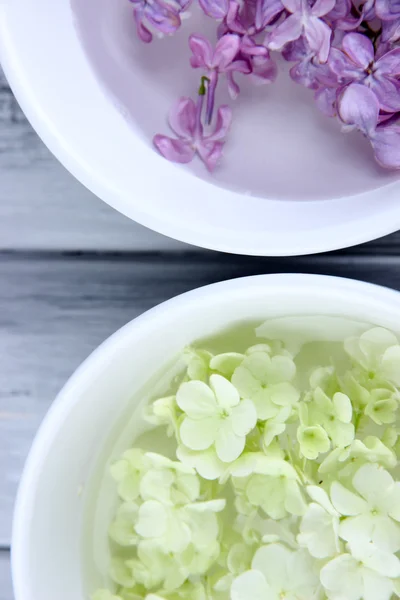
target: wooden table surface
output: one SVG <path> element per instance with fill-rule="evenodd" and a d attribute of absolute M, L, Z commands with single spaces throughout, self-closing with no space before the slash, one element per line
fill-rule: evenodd
<path fill-rule="evenodd" d="M 24 461 L 37 428 L 56 394 L 68 377 L 98 344 L 119 327 L 149 308 L 177 294 L 211 282 L 260 273 L 287 272 L 325 273 L 360 279 L 400 289 L 399 233 L 350 250 L 311 257 L 280 259 L 236 257 L 194 249 L 156 234 L 128 220 L 97 199 L 70 176 L 50 154 L 28 124 L 0 72 L 0 435 L 0 600 L 13 600 L 9 568 L 10 533 L 14 498 Z"/>

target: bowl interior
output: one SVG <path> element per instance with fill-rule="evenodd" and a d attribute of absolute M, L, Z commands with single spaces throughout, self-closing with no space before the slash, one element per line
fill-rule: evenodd
<path fill-rule="evenodd" d="M 122 329 L 96 351 L 71 379 L 54 404 L 33 446 L 20 489 L 15 516 L 13 542 L 13 571 L 16 600 L 87 600 L 87 593 L 104 584 L 105 573 L 97 566 L 105 562 L 94 560 L 93 541 L 89 534 L 92 514 L 88 516 L 87 507 L 93 507 L 93 486 L 100 467 L 103 473 L 121 424 L 121 417 L 134 410 L 137 402 L 145 396 L 140 390 L 188 344 L 197 339 L 212 335 L 234 324 L 290 315 L 329 315 L 345 317 L 398 329 L 398 294 L 366 284 L 311 276 L 264 276 L 228 282 L 186 294 L 151 311 Z M 106 552 L 106 534 L 109 518 L 107 514 L 101 522 L 100 543 L 95 545 L 100 554 Z"/>
<path fill-rule="evenodd" d="M 219 186 L 243 193 L 276 199 L 304 200 L 337 198 L 377 189 L 395 180 L 397 176 L 380 168 L 375 162 L 367 140 L 359 133 L 343 134 L 336 120 L 324 117 L 314 105 L 312 92 L 290 80 L 288 64 L 280 59 L 278 81 L 272 85 L 257 87 L 242 79 L 242 93 L 234 103 L 229 99 L 224 80 L 220 86 L 219 101 L 230 103 L 234 110 L 233 126 L 229 137 L 222 166 L 210 177 L 198 160 L 187 168 L 199 177 L 211 180 Z M 179 96 L 195 96 L 201 73 L 189 66 L 188 35 L 192 32 L 204 33 L 212 40 L 216 40 L 216 23 L 204 16 L 193 6 L 189 17 L 175 36 L 154 40 L 152 44 L 145 44 L 138 40 L 130 1 L 123 0 L 72 0 L 72 6 L 79 35 L 97 75 L 115 105 L 126 117 L 128 126 L 150 145 L 155 132 L 169 133 L 166 117 L 171 106 Z"/>

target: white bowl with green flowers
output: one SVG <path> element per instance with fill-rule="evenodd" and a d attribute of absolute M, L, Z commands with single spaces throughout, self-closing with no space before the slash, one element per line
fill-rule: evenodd
<path fill-rule="evenodd" d="M 17 501 L 13 537 L 13 574 L 16 600 L 390 600 L 400 595 L 400 490 L 398 462 L 400 359 L 399 293 L 361 282 L 309 275 L 268 275 L 228 281 L 190 292 L 165 303 L 125 326 L 95 351 L 61 391 L 38 433 L 24 472 Z"/>

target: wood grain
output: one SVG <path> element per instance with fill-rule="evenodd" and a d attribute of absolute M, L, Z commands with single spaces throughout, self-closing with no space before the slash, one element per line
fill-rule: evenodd
<path fill-rule="evenodd" d="M 36 249 L 143 250 L 181 249 L 184 245 L 153 232 L 126 218 L 97 198 L 70 175 L 50 153 L 28 123 L 13 96 L 0 70 L 0 249 Z"/>
<path fill-rule="evenodd" d="M 292 260 L 288 259 L 275 260 L 232 257 L 213 253 L 160 256 L 148 255 L 96 256 L 58 256 L 53 254 L 0 256 L 0 355 L 2 367 L 0 371 L 0 474 L 5 483 L 0 486 L 0 546 L 7 546 L 10 541 L 11 516 L 15 493 L 23 464 L 33 437 L 42 418 L 62 384 L 89 353 L 104 339 L 123 324 L 154 305 L 175 295 L 202 285 L 230 278 L 269 272 L 309 272 L 334 274 L 366 280 L 400 289 L 400 261 L 394 257 L 379 257 L 334 255 Z"/>
<path fill-rule="evenodd" d="M 12 589 L 10 569 L 10 556 L 8 551 L 0 551 L 0 600 L 13 600 L 14 597 Z"/>

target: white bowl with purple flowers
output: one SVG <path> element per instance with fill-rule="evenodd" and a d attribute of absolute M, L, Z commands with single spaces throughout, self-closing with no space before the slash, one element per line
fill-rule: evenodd
<path fill-rule="evenodd" d="M 354 245 L 400 229 L 400 185 L 397 171 L 400 166 L 400 128 L 397 122 L 400 109 L 400 8 L 395 0 L 266 0 L 119 0 L 35 0 L 1 0 L 0 5 L 0 55 L 3 68 L 24 111 L 49 148 L 78 179 L 107 203 L 131 218 L 161 233 L 196 245 L 236 253 L 260 255 L 288 255 L 312 253 Z"/>

